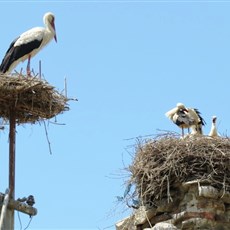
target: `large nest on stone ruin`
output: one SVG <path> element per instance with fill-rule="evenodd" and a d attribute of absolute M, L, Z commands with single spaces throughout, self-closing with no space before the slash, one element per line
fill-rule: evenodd
<path fill-rule="evenodd" d="M 69 109 L 67 103 L 68 99 L 64 95 L 60 94 L 57 90 L 46 81 L 41 79 L 37 77 L 26 77 L 22 75 L 14 75 L 10 76 L 6 75 L 0 75 L 0 117 L 7 121 L 9 120 L 10 115 L 10 111 L 15 111 L 15 116 L 17 124 L 24 123 L 33 123 L 42 119 L 49 119 Z"/>
<path fill-rule="evenodd" d="M 158 137 L 152 139 L 139 141 L 136 147 L 135 154 L 132 165 L 128 169 L 131 173 L 131 178 L 129 183 L 135 184 L 136 188 L 135 193 L 139 200 L 145 205 L 154 205 L 162 199 L 170 196 L 170 192 L 177 189 L 182 183 L 196 180 L 204 182 L 205 181 L 221 191 L 230 191 L 230 138 L 226 137 L 221 137 L 213 138 L 206 136 L 187 138 L 182 139 L 172 134 L 168 133 L 157 136 Z"/>

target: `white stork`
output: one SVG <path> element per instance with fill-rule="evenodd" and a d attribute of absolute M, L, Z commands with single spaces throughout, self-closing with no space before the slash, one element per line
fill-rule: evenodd
<path fill-rule="evenodd" d="M 0 66 L 0 72 L 3 73 L 10 73 L 19 63 L 24 61 L 28 58 L 27 71 L 27 75 L 30 75 L 30 59 L 34 56 L 45 46 L 54 38 L 57 43 L 57 40 L 55 28 L 55 17 L 53 13 L 49 12 L 44 15 L 43 19 L 45 26 L 46 27 L 36 27 L 29 30 L 23 33 L 10 44 L 10 46 L 6 52 L 5 57 L 4 57 Z"/>
<path fill-rule="evenodd" d="M 179 103 L 177 103 L 176 108 L 174 108 L 164 114 L 170 119 L 178 126 L 182 129 L 182 137 L 184 137 L 184 128 L 188 128 L 194 123 L 194 119 L 190 118 L 188 115 L 188 111 L 184 105 L 185 104 Z"/>
<path fill-rule="evenodd" d="M 217 117 L 215 116 L 213 116 L 212 119 L 212 125 L 208 136 L 212 137 L 216 137 L 219 136 L 217 129 L 216 124 Z"/>
<path fill-rule="evenodd" d="M 177 103 L 177 104 L 176 108 L 172 109 L 164 114 L 170 119 L 178 126 L 182 129 L 182 137 L 184 137 L 184 128 L 188 128 L 188 129 L 193 126 L 195 126 L 196 131 L 202 134 L 202 125 L 205 125 L 205 121 L 204 120 L 201 116 L 199 111 L 197 109 L 191 108 L 187 108 L 181 103 Z"/>

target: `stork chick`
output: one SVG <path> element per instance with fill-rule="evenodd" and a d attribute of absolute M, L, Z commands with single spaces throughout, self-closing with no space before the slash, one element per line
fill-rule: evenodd
<path fill-rule="evenodd" d="M 219 136 L 217 129 L 216 124 L 217 117 L 215 116 L 213 116 L 212 119 L 212 123 L 210 131 L 208 136 L 212 137 L 216 137 Z"/>

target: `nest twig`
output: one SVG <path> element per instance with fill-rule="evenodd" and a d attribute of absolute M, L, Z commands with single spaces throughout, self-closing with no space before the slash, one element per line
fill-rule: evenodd
<path fill-rule="evenodd" d="M 143 143 L 138 143 L 136 150 L 136 154 L 132 164 L 129 169 L 132 175 L 130 181 L 136 185 L 136 194 L 143 204 L 156 203 L 163 198 L 167 197 L 171 200 L 170 191 L 180 184 L 194 180 L 207 180 L 217 189 L 226 191 L 230 191 L 230 139 L 226 137 L 216 138 L 212 138 L 205 136 L 197 138 L 191 138 L 183 139 L 177 138 L 173 135 L 167 134 L 168 135 L 158 136 L 152 140 L 147 140 Z"/>
<path fill-rule="evenodd" d="M 47 82 L 38 78 L 34 77 L 25 77 L 21 75 L 12 76 L 4 75 L 0 75 L 0 116 L 5 120 L 9 120 L 9 114 L 10 108 L 15 110 L 16 114 L 16 121 L 18 124 L 23 123 L 33 123 L 42 119 L 49 119 L 69 109 L 67 103 L 68 99 L 64 95 L 60 94 L 56 89 Z"/>

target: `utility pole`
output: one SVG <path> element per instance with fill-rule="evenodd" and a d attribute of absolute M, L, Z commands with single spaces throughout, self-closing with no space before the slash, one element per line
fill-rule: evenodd
<path fill-rule="evenodd" d="M 15 199 L 15 144 L 16 124 L 15 109 L 13 105 L 10 107 L 9 116 L 10 114 L 9 121 L 10 128 L 9 133 L 9 198 L 13 200 Z M 4 223 L 4 228 L 2 229 L 13 230 L 14 228 L 14 209 L 7 208 L 6 217 Z"/>
<path fill-rule="evenodd" d="M 10 106 L 9 113 L 9 124 L 10 128 L 9 133 L 9 189 L 4 196 L 4 199 L 1 194 L 0 196 L 0 200 L 4 200 L 2 206 L 1 219 L 0 226 L 0 230 L 14 230 L 14 211 L 17 210 L 25 213 L 31 215 L 29 216 L 36 215 L 38 211 L 34 208 L 27 205 L 26 204 L 19 201 L 15 201 L 15 153 L 16 131 L 16 113 L 15 108 L 14 106 Z"/>
<path fill-rule="evenodd" d="M 37 214 L 37 209 L 33 207 L 34 201 L 32 194 L 29 197 L 15 200 L 15 162 L 16 124 L 35 123 L 40 120 L 49 119 L 69 109 L 67 102 L 68 100 L 66 93 L 63 95 L 57 92 L 53 86 L 49 85 L 46 81 L 41 79 L 41 70 L 40 73 L 40 77 L 24 76 L 20 74 L 16 75 L 1 75 L 0 82 L 0 117 L 9 122 L 9 186 L 4 194 L 0 193 L 0 230 L 14 230 L 14 210 L 33 216 Z M 65 89 L 66 87 L 66 80 L 65 82 Z"/>

